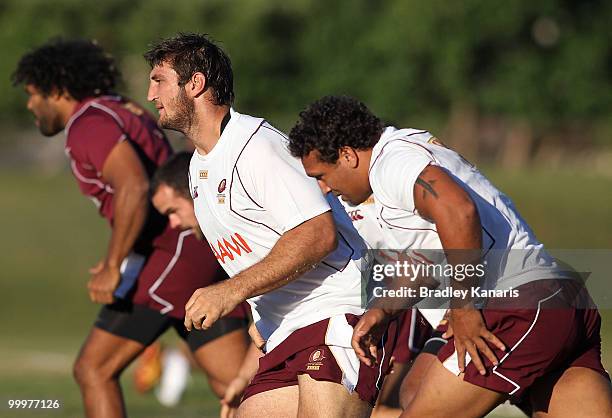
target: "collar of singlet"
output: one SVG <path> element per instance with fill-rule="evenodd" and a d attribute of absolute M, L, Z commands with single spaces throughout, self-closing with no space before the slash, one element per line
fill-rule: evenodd
<path fill-rule="evenodd" d="M 221 135 L 229 122 L 231 118 L 231 112 L 228 110 L 221 123 L 220 130 L 220 135 Z"/>

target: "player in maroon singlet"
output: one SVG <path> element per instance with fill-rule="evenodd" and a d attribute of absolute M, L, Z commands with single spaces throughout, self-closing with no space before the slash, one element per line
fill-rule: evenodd
<path fill-rule="evenodd" d="M 64 130 L 66 134 L 66 150 L 72 170 L 82 193 L 93 200 L 99 212 L 110 224 L 111 234 L 106 253 L 98 264 L 90 270 L 91 276 L 87 287 L 91 301 L 104 304 L 75 362 L 74 375 L 81 389 L 87 417 L 121 417 L 126 415 L 119 380 L 121 373 L 146 347 L 172 326 L 186 342 L 207 374 L 213 391 L 222 398 L 228 383 L 235 377 L 247 349 L 246 312 L 241 306 L 215 329 L 204 332 L 187 332 L 183 326 L 184 306 L 194 290 L 226 277 L 209 249 L 201 244 L 190 230 L 178 231 L 168 226 L 166 218 L 152 208 L 148 198 L 149 180 L 157 168 L 173 151 L 153 117 L 138 105 L 114 93 L 114 88 L 120 75 L 111 57 L 93 42 L 82 40 L 55 40 L 35 49 L 22 57 L 13 76 L 13 84 L 23 84 L 29 96 L 27 107 L 35 116 L 37 125 L 44 136 L 52 136 Z M 219 367 L 212 352 L 219 352 L 219 343 L 223 343 L 224 368 Z"/>

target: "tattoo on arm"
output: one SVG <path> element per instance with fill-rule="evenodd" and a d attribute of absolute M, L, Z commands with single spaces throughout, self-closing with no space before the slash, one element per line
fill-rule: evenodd
<path fill-rule="evenodd" d="M 438 199 L 438 195 L 434 189 L 433 186 L 436 180 L 430 180 L 429 182 L 423 179 L 419 176 L 416 181 L 416 185 L 417 184 L 423 188 L 423 199 L 426 197 L 427 193 L 431 194 L 434 198 Z"/>

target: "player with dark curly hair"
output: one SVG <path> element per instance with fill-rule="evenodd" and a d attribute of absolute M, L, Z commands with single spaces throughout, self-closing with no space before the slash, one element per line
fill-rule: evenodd
<path fill-rule="evenodd" d="M 497 405 L 508 400 L 528 403 L 536 416 L 612 416 L 612 394 L 609 377 L 601 362 L 600 317 L 582 283 L 560 268 L 515 209 L 511 201 L 494 187 L 476 168 L 425 130 L 384 128 L 364 104 L 352 98 L 328 96 L 316 101 L 300 114 L 300 120 L 290 132 L 289 147 L 293 155 L 301 158 L 307 174 L 321 181 L 346 201 L 357 206 L 373 195 L 384 244 L 398 251 L 423 250 L 440 255 L 440 262 L 455 267 L 485 266 L 485 281 L 477 275 L 449 277 L 451 289 L 462 289 L 470 296 L 452 297 L 449 317 L 448 342 L 442 346 L 422 377 L 416 396 L 407 405 L 401 417 L 442 416 L 484 416 Z M 397 313 L 374 304 L 362 317 L 353 334 L 352 346 L 366 365 L 375 361 L 376 344 L 389 318 Z M 489 298 L 485 304 L 473 297 L 483 289 L 499 292 L 515 290 L 511 298 Z"/>
<path fill-rule="evenodd" d="M 183 322 L 185 304 L 195 289 L 227 278 L 209 248 L 199 243 L 192 230 L 171 229 L 164 217 L 152 207 L 149 198 L 149 183 L 154 171 L 173 153 L 170 144 L 152 116 L 140 106 L 113 92 L 120 78 L 113 58 L 93 41 L 56 39 L 22 56 L 12 77 L 15 84 L 24 84 L 29 97 L 27 107 L 32 112 L 43 136 L 52 136 L 64 130 L 66 135 L 65 149 L 74 175 L 82 193 L 93 200 L 101 216 L 109 222 L 111 233 L 106 253 L 98 264 L 90 270 L 91 276 L 87 286 L 91 301 L 104 304 L 75 362 L 74 373 L 82 394 L 87 417 L 125 417 L 125 407 L 119 383 L 120 374 L 145 348 L 171 327 L 187 342 L 200 366 L 204 369 L 214 392 L 222 398 L 227 385 L 236 376 L 247 349 L 247 321 L 244 306 L 240 306 L 216 326 L 206 331 L 186 332 Z M 221 364 L 212 359 L 221 350 L 228 363 Z"/>

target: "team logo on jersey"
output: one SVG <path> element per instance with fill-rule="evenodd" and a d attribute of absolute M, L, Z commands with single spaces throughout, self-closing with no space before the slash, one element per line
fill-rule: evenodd
<path fill-rule="evenodd" d="M 208 179 L 208 170 L 200 170 L 199 173 L 199 179 L 205 180 Z"/>
<path fill-rule="evenodd" d="M 216 244 L 213 242 L 209 242 L 211 248 L 216 258 L 221 264 L 225 264 L 227 257 L 231 261 L 244 254 L 252 253 L 252 250 L 244 238 L 238 233 L 229 236 L 229 240 L 225 238 L 219 239 L 217 240 Z"/>
<path fill-rule="evenodd" d="M 194 186 L 193 188 L 192 195 L 192 199 L 194 199 L 198 197 L 198 190 L 197 192 L 198 186 Z"/>
<path fill-rule="evenodd" d="M 313 370 L 318 371 L 323 364 L 322 360 L 323 361 L 326 357 L 324 355 L 322 350 L 318 349 L 317 349 L 310 354 L 308 363 L 307 364 L 306 370 Z"/>
<path fill-rule="evenodd" d="M 222 179 L 218 186 L 218 190 L 219 194 L 217 194 L 218 202 L 218 204 L 224 204 L 225 202 L 225 195 L 223 192 L 225 191 L 226 187 L 226 179 Z"/>

